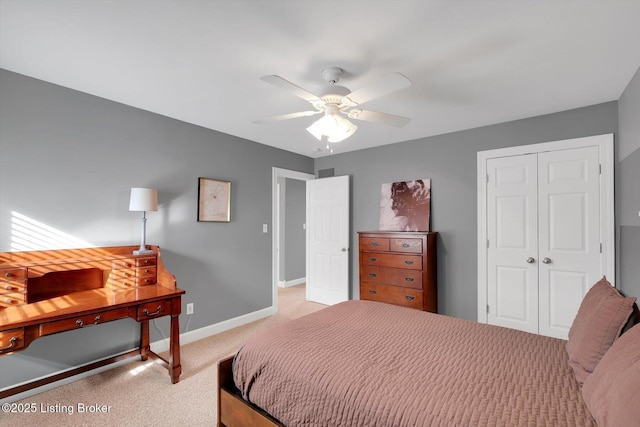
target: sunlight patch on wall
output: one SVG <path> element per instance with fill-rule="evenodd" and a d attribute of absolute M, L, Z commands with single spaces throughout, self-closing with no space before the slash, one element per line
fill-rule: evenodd
<path fill-rule="evenodd" d="M 65 249 L 95 247 L 94 245 L 70 235 L 18 212 L 12 211 L 11 216 L 11 251 L 25 251 L 44 250 Z"/>

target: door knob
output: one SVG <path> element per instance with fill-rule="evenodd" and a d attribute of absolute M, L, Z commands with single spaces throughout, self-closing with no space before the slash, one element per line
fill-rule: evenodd
<path fill-rule="evenodd" d="M 546 257 L 541 261 L 546 264 L 549 264 L 553 261 L 550 258 Z"/>
<path fill-rule="evenodd" d="M 345 247 L 344 247 L 340 250 L 343 252 L 347 252 L 349 250 Z"/>
<path fill-rule="evenodd" d="M 528 257 L 530 258 L 527 258 L 526 262 L 531 264 L 535 262 L 535 259 L 532 257 Z"/>

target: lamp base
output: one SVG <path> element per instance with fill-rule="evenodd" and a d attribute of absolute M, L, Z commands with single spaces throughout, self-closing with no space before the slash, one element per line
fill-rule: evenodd
<path fill-rule="evenodd" d="M 153 254 L 154 252 L 153 250 L 147 249 L 141 249 L 139 250 L 134 250 L 133 253 L 135 255 L 140 255 Z"/>

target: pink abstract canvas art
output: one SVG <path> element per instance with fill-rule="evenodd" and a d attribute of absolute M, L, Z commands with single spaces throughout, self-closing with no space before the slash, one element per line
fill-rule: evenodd
<path fill-rule="evenodd" d="M 431 179 L 416 180 L 382 184 L 381 193 L 380 211 L 379 230 L 386 231 L 430 231 Z"/>

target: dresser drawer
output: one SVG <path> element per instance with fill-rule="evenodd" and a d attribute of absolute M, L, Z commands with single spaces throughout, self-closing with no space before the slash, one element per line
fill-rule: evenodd
<path fill-rule="evenodd" d="M 410 238 L 391 238 L 390 241 L 390 251 L 393 252 L 416 253 L 422 254 L 423 250 L 422 239 Z"/>
<path fill-rule="evenodd" d="M 0 295 L 0 307 L 7 307 L 19 305 L 22 305 L 26 303 L 25 294 L 20 292 L 16 293 L 8 293 Z"/>
<path fill-rule="evenodd" d="M 9 353 L 24 347 L 24 328 L 19 328 L 17 329 L 8 330 L 0 332 L 0 354 Z"/>
<path fill-rule="evenodd" d="M 421 309 L 423 308 L 422 291 L 409 288 L 368 283 L 362 283 L 360 287 L 360 299 L 376 301 L 394 304 L 412 308 Z"/>
<path fill-rule="evenodd" d="M 409 287 L 409 288 L 422 289 L 422 271 L 418 270 L 404 269 L 388 268 L 373 266 L 362 266 L 362 272 L 363 276 L 361 281 L 365 282 L 383 284 L 394 286 Z"/>
<path fill-rule="evenodd" d="M 399 268 L 418 270 L 422 270 L 422 256 L 418 255 L 387 254 L 380 253 L 362 253 L 362 264 L 367 265 L 384 267 Z"/>
<path fill-rule="evenodd" d="M 171 314 L 171 301 L 167 300 L 168 301 L 160 301 L 148 303 L 142 305 L 138 307 L 137 314 L 137 321 L 146 320 Z"/>
<path fill-rule="evenodd" d="M 127 317 L 128 311 L 126 308 L 122 308 L 96 314 L 85 315 L 53 322 L 45 323 L 40 325 L 40 331 L 41 335 L 48 335 L 60 332 L 76 329 L 90 327 L 99 324 Z"/>
<path fill-rule="evenodd" d="M 381 237 L 380 238 L 376 237 L 362 237 L 360 240 L 360 249 L 366 251 L 389 251 L 390 245 L 389 238 Z"/>

